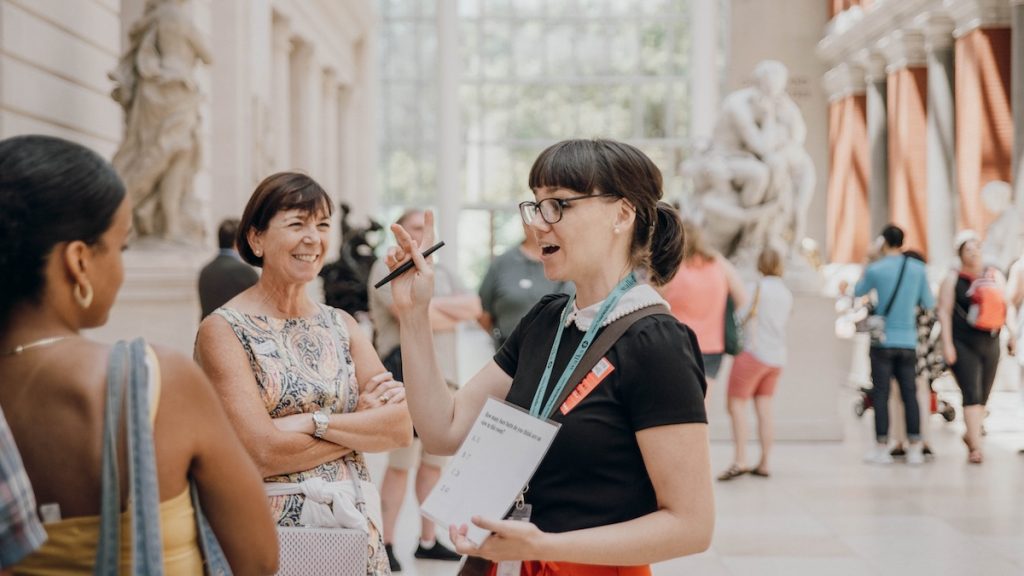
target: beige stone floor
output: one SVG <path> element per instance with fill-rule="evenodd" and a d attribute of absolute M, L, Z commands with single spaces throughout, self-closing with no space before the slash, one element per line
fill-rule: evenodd
<path fill-rule="evenodd" d="M 910 576 L 968 575 L 993 576 L 1024 574 L 1024 456 L 1016 453 L 1024 444 L 1024 406 L 1017 392 L 996 392 L 990 405 L 992 413 L 987 422 L 986 461 L 983 466 L 968 466 L 961 441 L 962 421 L 947 424 L 935 415 L 927 423 L 936 459 L 921 467 L 898 464 L 886 467 L 864 465 L 860 460 L 872 437 L 871 412 L 858 420 L 846 406 L 853 397 L 844 398 L 845 440 L 840 443 L 783 443 L 776 447 L 773 478 L 767 480 L 748 476 L 715 485 L 717 520 L 713 545 L 707 553 L 657 564 L 655 576 L 696 575 L 820 575 L 837 576 L 887 575 Z M 412 555 L 419 529 L 411 492 L 401 518 L 397 546 L 405 576 L 451 576 L 458 570 L 454 563 L 413 560 Z M 712 460 L 715 474 L 728 466 L 731 458 L 730 444 L 712 443 Z M 380 456 L 369 457 L 376 472 L 384 464 Z"/>

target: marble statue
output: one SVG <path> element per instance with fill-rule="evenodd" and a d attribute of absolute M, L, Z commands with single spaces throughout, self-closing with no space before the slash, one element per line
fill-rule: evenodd
<path fill-rule="evenodd" d="M 138 236 L 189 244 L 201 243 L 204 231 L 201 206 L 192 186 L 200 159 L 200 112 L 201 96 L 193 73 L 198 63 L 211 64 L 210 53 L 202 34 L 191 19 L 189 0 L 147 0 L 143 16 L 132 27 L 129 33 L 129 48 L 110 77 L 116 86 L 111 95 L 124 109 L 125 125 L 123 141 L 112 161 L 123 180 L 134 205 L 134 224 Z"/>
<path fill-rule="evenodd" d="M 1021 254 L 1021 228 L 1020 215 L 1013 205 L 1013 192 L 1010 184 L 1003 181 L 990 181 L 982 188 L 981 198 L 986 209 L 998 217 L 987 227 L 981 249 L 984 264 L 997 267 L 1005 273 L 1013 262 Z"/>
<path fill-rule="evenodd" d="M 704 152 L 683 162 L 682 173 L 693 181 L 696 193 L 696 206 L 690 205 L 686 212 L 694 212 L 698 220 L 703 223 L 704 238 L 710 245 L 723 254 L 731 256 L 762 245 L 766 238 L 765 230 L 770 216 L 774 215 L 777 209 L 776 203 L 757 203 L 746 200 L 749 194 L 738 193 L 734 187 L 737 183 L 753 191 L 756 198 L 760 198 L 767 183 L 768 172 L 763 166 L 740 156 L 729 158 L 719 154 Z"/>
<path fill-rule="evenodd" d="M 806 231 L 808 210 L 815 186 L 815 173 L 812 160 L 804 148 L 806 127 L 798 107 L 785 92 L 788 76 L 786 67 L 777 61 L 765 60 L 756 67 L 754 85 L 731 93 L 723 100 L 709 148 L 683 164 L 683 173 L 692 177 L 702 219 L 710 240 L 725 256 L 748 258 L 766 245 L 772 244 L 784 249 L 788 255 L 797 255 Z"/>

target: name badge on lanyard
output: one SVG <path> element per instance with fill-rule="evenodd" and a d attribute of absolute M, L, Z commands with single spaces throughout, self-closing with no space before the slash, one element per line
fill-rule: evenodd
<path fill-rule="evenodd" d="M 521 559 L 513 561 L 503 561 L 498 563 L 496 576 L 520 576 L 522 563 Z M 509 514 L 508 520 L 521 521 L 528 522 L 531 516 L 532 508 L 531 504 L 517 504 Z"/>
<path fill-rule="evenodd" d="M 609 374 L 615 370 L 615 366 L 605 357 L 603 357 L 569 395 L 567 399 L 564 401 L 559 410 L 561 414 L 566 415 L 588 396 Z"/>

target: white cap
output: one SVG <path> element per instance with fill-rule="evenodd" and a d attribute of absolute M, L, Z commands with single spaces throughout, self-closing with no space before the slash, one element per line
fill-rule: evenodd
<path fill-rule="evenodd" d="M 963 244 L 972 240 L 979 241 L 980 237 L 977 232 L 971 229 L 964 229 L 956 234 L 954 241 L 955 250 L 958 254 Z"/>

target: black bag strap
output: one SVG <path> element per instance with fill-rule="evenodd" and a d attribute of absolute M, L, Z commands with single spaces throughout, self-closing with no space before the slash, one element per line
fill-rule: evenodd
<path fill-rule="evenodd" d="M 909 257 L 904 256 L 903 262 L 900 271 L 897 282 L 892 295 L 885 308 L 885 312 L 879 312 L 879 315 L 883 316 L 887 316 L 898 294 L 902 281 Z"/>
<path fill-rule="evenodd" d="M 761 281 L 759 281 L 756 287 L 751 307 L 746 316 L 739 325 L 744 328 L 757 314 L 761 290 Z"/>
<path fill-rule="evenodd" d="M 669 310 L 665 305 L 659 304 L 641 308 L 614 321 L 602 329 L 586 352 L 568 380 L 571 385 L 565 387 L 554 406 L 561 406 L 574 390 L 576 386 L 634 323 L 646 317 L 661 314 L 671 315 Z"/>

